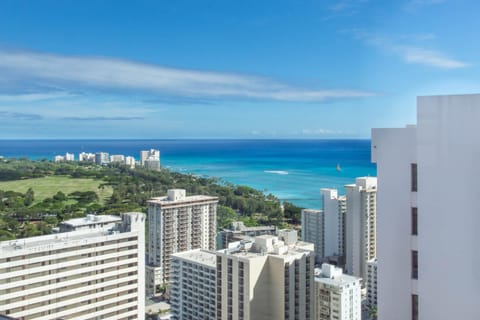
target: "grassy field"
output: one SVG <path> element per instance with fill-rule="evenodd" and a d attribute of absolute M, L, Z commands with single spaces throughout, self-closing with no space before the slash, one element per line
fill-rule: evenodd
<path fill-rule="evenodd" d="M 93 191 L 97 193 L 101 202 L 102 203 L 112 195 L 112 189 L 109 185 L 101 189 L 98 188 L 101 183 L 101 181 L 90 179 L 74 179 L 69 177 L 57 176 L 49 176 L 49 177 L 30 179 L 12 181 L 0 182 L 0 190 L 9 191 L 14 191 L 24 193 L 31 187 L 34 192 L 34 203 L 40 202 L 46 198 L 51 197 L 60 191 L 67 195 L 76 191 Z"/>

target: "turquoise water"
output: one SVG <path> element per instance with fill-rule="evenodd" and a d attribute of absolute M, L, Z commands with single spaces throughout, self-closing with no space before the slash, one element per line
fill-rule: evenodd
<path fill-rule="evenodd" d="M 7 157 L 24 157 L 32 159 L 52 159 L 56 154 L 74 153 L 77 158 L 79 152 L 95 152 L 104 151 L 113 154 L 133 155 L 138 160 L 140 150 L 154 148 L 160 150 L 162 166 L 181 172 L 216 177 L 235 184 L 247 185 L 273 194 L 281 199 L 290 201 L 302 207 L 321 208 L 320 188 L 338 188 L 340 193 L 344 193 L 344 184 L 353 183 L 355 178 L 361 176 L 376 176 L 376 166 L 370 162 L 370 140 L 17 140 L 0 140 L 0 155 Z M 336 170 L 339 163 L 341 171 Z"/>

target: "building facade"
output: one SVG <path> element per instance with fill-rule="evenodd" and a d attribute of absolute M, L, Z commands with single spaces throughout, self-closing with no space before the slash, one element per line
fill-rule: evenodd
<path fill-rule="evenodd" d="M 160 166 L 160 151 L 155 149 L 151 149 L 149 150 L 144 150 L 140 151 L 140 162 L 141 166 L 145 166 L 145 161 L 147 160 L 151 160 L 154 162 L 158 162 L 158 166 Z"/>
<path fill-rule="evenodd" d="M 166 197 L 154 198 L 148 201 L 148 230 L 149 234 L 148 249 L 147 284 L 147 294 L 152 295 L 156 294 L 158 286 L 169 284 L 171 276 L 171 254 L 194 249 L 215 250 L 216 228 L 216 213 L 218 198 L 204 195 L 192 196 L 187 196 L 184 189 L 170 189 Z"/>
<path fill-rule="evenodd" d="M 372 259 L 367 262 L 367 276 L 365 280 L 366 280 L 367 295 L 367 305 L 369 309 L 376 308 L 377 308 L 377 267 L 378 263 L 376 258 Z"/>
<path fill-rule="evenodd" d="M 102 228 L 82 230 L 15 240 L 0 242 L 0 313 L 14 318 L 42 320 L 59 319 L 143 319 L 145 314 L 144 308 L 145 272 L 145 239 L 144 231 L 145 215 L 141 213 L 127 213 L 122 215 L 122 222 L 110 229 Z"/>
<path fill-rule="evenodd" d="M 315 319 L 320 320 L 361 320 L 361 279 L 356 277 L 343 274 L 343 269 L 324 263 L 321 269 L 315 271 Z"/>
<path fill-rule="evenodd" d="M 366 265 L 367 261 L 376 257 L 376 211 L 377 177 L 362 177 L 356 179 L 356 184 L 345 185 L 346 191 L 346 195 L 345 244 L 345 254 L 346 262 L 345 269 L 346 273 L 365 279 L 366 277 Z"/>
<path fill-rule="evenodd" d="M 478 319 L 480 315 L 478 304 L 480 293 L 478 289 L 478 265 L 480 261 L 480 255 L 477 244 L 480 240 L 477 192 L 480 173 L 477 156 L 480 152 L 480 137 L 477 133 L 480 119 L 480 94 L 466 95 L 417 97 L 417 125 L 393 129 L 372 129 L 372 161 L 376 163 L 380 187 L 378 197 L 378 309 L 379 319 L 420 319 L 424 320 L 443 319 Z"/>
<path fill-rule="evenodd" d="M 313 287 L 314 283 L 314 259 L 313 244 L 302 242 L 292 243 L 292 239 L 297 236 L 295 231 L 288 231 L 278 237 L 270 235 L 256 236 L 254 243 L 242 243 L 236 248 L 221 250 L 217 252 L 217 290 L 217 319 L 248 320 L 265 320 L 276 319 L 280 320 L 297 319 L 314 319 Z"/>
<path fill-rule="evenodd" d="M 171 297 L 170 301 L 172 318 L 174 320 L 195 320 L 199 319 L 208 320 L 216 320 L 216 253 L 199 249 L 192 250 L 178 253 L 172 255 L 172 270 Z"/>
<path fill-rule="evenodd" d="M 345 231 L 346 198 L 347 197 L 338 195 L 338 191 L 335 189 L 324 188 L 320 190 L 322 198 L 323 208 L 325 216 L 325 256 L 344 256 Z"/>
<path fill-rule="evenodd" d="M 305 242 L 313 243 L 315 251 L 315 259 L 318 263 L 323 260 L 325 256 L 325 238 L 324 234 L 326 230 L 325 229 L 325 216 L 323 210 L 307 209 L 303 209 L 301 212 L 301 225 L 302 227 L 301 240 Z"/>
<path fill-rule="evenodd" d="M 109 153 L 105 152 L 98 152 L 96 153 L 95 154 L 95 163 L 98 165 L 103 165 L 108 164 L 110 160 Z"/>

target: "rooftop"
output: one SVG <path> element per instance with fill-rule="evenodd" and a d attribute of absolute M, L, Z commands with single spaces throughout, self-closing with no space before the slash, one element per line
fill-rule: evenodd
<path fill-rule="evenodd" d="M 196 249 L 192 250 L 178 253 L 172 254 L 172 257 L 179 258 L 181 259 L 190 261 L 207 266 L 208 267 L 215 268 L 216 266 L 216 254 L 213 252 L 208 251 L 200 249 Z"/>
<path fill-rule="evenodd" d="M 112 231 L 103 229 L 89 229 L 85 230 L 82 230 L 34 237 L 4 241 L 0 242 L 0 255 L 11 255 L 28 254 L 50 250 L 55 250 L 68 244 L 73 244 L 75 241 L 88 243 L 90 240 L 98 237 L 107 236 L 114 234 Z"/>
<path fill-rule="evenodd" d="M 70 225 L 74 227 L 96 224 L 101 224 L 118 222 L 122 221 L 121 217 L 112 215 L 95 215 L 87 214 L 86 217 L 70 219 L 63 222 L 61 224 Z"/>
<path fill-rule="evenodd" d="M 220 253 L 247 258 L 251 258 L 268 255 L 285 258 L 294 258 L 298 256 L 314 250 L 314 244 L 301 241 L 296 241 L 296 244 L 287 245 L 276 236 L 270 235 L 256 236 L 253 242 L 240 241 L 236 248 L 226 249 L 218 251 Z"/>
<path fill-rule="evenodd" d="M 336 286 L 340 286 L 357 282 L 361 280 L 361 278 L 345 274 L 343 274 L 343 269 L 324 263 L 321 269 L 317 268 L 315 270 L 315 281 L 316 281 L 330 285 Z"/>

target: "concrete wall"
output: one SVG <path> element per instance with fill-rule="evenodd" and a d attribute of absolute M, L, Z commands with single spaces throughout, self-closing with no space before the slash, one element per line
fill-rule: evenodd
<path fill-rule="evenodd" d="M 480 313 L 478 305 L 480 299 L 480 274 L 478 270 L 480 263 L 480 251 L 478 247 L 480 240 L 480 207 L 478 186 L 480 174 L 480 136 L 479 132 L 480 114 L 480 95 L 418 97 L 418 240 L 419 274 L 418 286 L 419 298 L 419 319 L 480 319 Z M 452 270 L 447 269 L 448 265 L 453 266 Z"/>
<path fill-rule="evenodd" d="M 402 320 L 411 319 L 411 301 L 412 285 L 410 261 L 411 257 L 410 224 L 410 214 L 414 196 L 411 191 L 410 164 L 416 162 L 416 129 L 412 127 L 400 129 L 372 129 L 372 161 L 377 163 L 378 190 L 377 195 L 377 248 L 378 268 L 377 272 L 378 282 L 377 292 L 378 296 L 378 320 Z"/>

